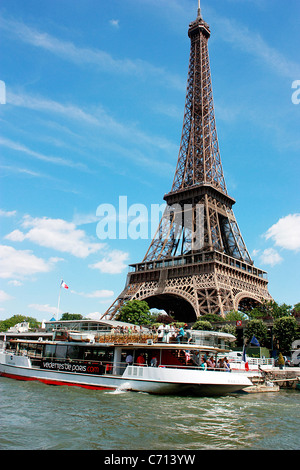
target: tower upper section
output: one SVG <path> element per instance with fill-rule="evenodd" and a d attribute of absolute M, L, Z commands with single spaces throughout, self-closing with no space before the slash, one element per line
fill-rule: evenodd
<path fill-rule="evenodd" d="M 186 98 L 182 134 L 177 165 L 171 193 L 204 184 L 210 185 L 227 196 L 227 191 L 221 161 L 216 128 L 211 77 L 208 48 L 208 40 L 210 36 L 210 26 L 202 19 L 199 1 L 197 20 L 190 23 L 188 33 L 191 43 Z"/>

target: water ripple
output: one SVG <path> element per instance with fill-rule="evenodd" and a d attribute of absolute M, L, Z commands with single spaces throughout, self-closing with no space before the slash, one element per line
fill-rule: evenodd
<path fill-rule="evenodd" d="M 0 377 L 0 424 L 1 428 L 0 449 L 67 449 L 71 450 L 108 449 L 112 450 L 155 449 L 159 450 L 244 449 L 298 449 L 300 437 L 299 424 L 299 391 L 283 391 L 271 394 L 235 395 L 217 398 L 204 398 L 157 396 L 142 393 L 89 391 L 75 387 L 52 387 L 37 383 L 19 382 Z"/>

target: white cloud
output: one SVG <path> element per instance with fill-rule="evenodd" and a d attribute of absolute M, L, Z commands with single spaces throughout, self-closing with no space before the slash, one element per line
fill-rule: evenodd
<path fill-rule="evenodd" d="M 102 317 L 103 313 L 95 312 L 91 313 L 90 313 L 85 316 L 87 318 L 95 320 L 99 320 Z"/>
<path fill-rule="evenodd" d="M 31 250 L 17 250 L 12 247 L 4 245 L 0 245 L 0 278 L 21 278 L 35 274 L 49 272 L 53 267 L 57 259 L 51 258 L 47 261 L 34 255 Z"/>
<path fill-rule="evenodd" d="M 0 302 L 6 301 L 12 299 L 12 297 L 4 291 L 2 290 L 0 290 Z"/>
<path fill-rule="evenodd" d="M 110 25 L 117 29 L 119 28 L 119 26 L 120 20 L 118 19 L 113 19 L 109 21 Z"/>
<path fill-rule="evenodd" d="M 52 314 L 56 314 L 57 312 L 57 307 L 52 307 L 48 305 L 50 304 L 29 304 L 28 307 L 41 312 L 44 312 Z"/>
<path fill-rule="evenodd" d="M 16 287 L 22 286 L 24 284 L 18 280 L 10 280 L 12 281 L 8 281 L 8 284 L 12 285 Z"/>
<path fill-rule="evenodd" d="M 218 14 L 214 12 L 214 21 L 217 26 L 218 24 L 219 32 L 222 36 L 222 40 L 232 43 L 235 47 L 261 60 L 266 65 L 272 68 L 279 76 L 283 76 L 294 80 L 300 73 L 299 63 L 290 60 L 279 51 L 267 43 L 260 33 L 254 31 L 232 19 L 218 16 Z"/>
<path fill-rule="evenodd" d="M 96 263 L 88 266 L 91 268 L 100 270 L 102 273 L 113 274 L 118 274 L 122 272 L 128 266 L 125 262 L 129 259 L 129 254 L 125 252 L 118 250 L 113 250 L 108 254 L 100 261 Z"/>
<path fill-rule="evenodd" d="M 105 245 L 91 241 L 83 230 L 77 229 L 75 224 L 71 222 L 67 222 L 62 219 L 53 219 L 45 217 L 41 218 L 33 218 L 27 215 L 23 219 L 22 227 L 25 229 L 29 229 L 27 233 L 19 230 L 15 230 L 6 236 L 5 238 L 11 241 L 20 242 L 26 240 L 28 240 L 41 246 L 54 249 L 58 251 L 71 254 L 79 258 L 85 258 L 91 254 L 97 252 L 102 249 Z"/>
<path fill-rule="evenodd" d="M 16 215 L 16 211 L 9 211 L 1 210 L 0 208 L 0 216 L 5 217 L 11 217 L 15 215 Z"/>
<path fill-rule="evenodd" d="M 88 298 L 109 298 L 113 296 L 114 296 L 114 291 L 110 290 L 97 290 L 90 293 L 78 292 L 72 290 L 71 293 L 74 294 L 82 296 Z"/>
<path fill-rule="evenodd" d="M 45 155 L 39 152 L 37 152 L 17 142 L 15 142 L 9 139 L 4 138 L 0 138 L 0 145 L 6 147 L 15 151 L 24 153 L 31 156 L 36 159 L 61 166 L 65 166 L 73 168 L 77 168 L 81 170 L 85 170 L 86 166 L 80 163 L 72 162 L 71 160 L 67 160 L 63 158 Z"/>
<path fill-rule="evenodd" d="M 135 124 L 125 124 L 117 120 L 111 115 L 98 103 L 95 115 L 87 112 L 76 105 L 60 103 L 40 96 L 35 96 L 27 94 L 17 94 L 10 91 L 7 96 L 7 103 L 18 106 L 39 111 L 61 115 L 69 119 L 76 120 L 86 124 L 95 126 L 114 136 L 118 136 L 134 142 L 135 144 L 139 143 L 144 145 L 148 145 L 172 152 L 177 151 L 177 146 L 167 139 L 157 136 L 149 135 L 138 129 Z M 87 170 L 85 165 L 56 157 L 48 156 L 34 151 L 21 144 L 0 137 L 0 144 L 14 150 L 23 152 L 28 154 L 35 158 L 53 163 Z M 144 159 L 143 163 L 153 166 L 155 162 L 139 154 L 138 160 Z M 162 162 L 156 162 L 161 168 Z"/>
<path fill-rule="evenodd" d="M 81 66 L 88 64 L 93 64 L 110 73 L 119 73 L 136 76 L 160 80 L 166 86 L 181 90 L 185 88 L 185 84 L 180 77 L 168 72 L 162 67 L 157 67 L 146 61 L 139 59 L 116 59 L 110 54 L 102 50 L 85 48 L 79 47 L 69 41 L 65 41 L 43 32 L 41 32 L 21 22 L 7 19 L 0 15 L 0 29 L 13 35 L 14 39 L 18 39 L 23 42 L 47 51 L 63 59 L 74 63 Z"/>
<path fill-rule="evenodd" d="M 272 248 L 268 248 L 263 251 L 260 257 L 260 260 L 262 264 L 264 264 L 274 266 L 277 264 L 278 264 L 283 260 L 282 258 L 276 250 Z"/>
<path fill-rule="evenodd" d="M 288 250 L 296 251 L 300 251 L 300 212 L 295 214 L 290 214 L 278 220 L 279 221 L 268 229 L 264 236 L 267 240 L 272 239 L 275 243 L 275 245 Z"/>

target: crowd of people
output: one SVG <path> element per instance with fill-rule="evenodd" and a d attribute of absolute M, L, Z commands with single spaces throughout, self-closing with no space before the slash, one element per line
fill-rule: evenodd
<path fill-rule="evenodd" d="M 175 342 L 179 343 L 183 342 L 183 338 L 185 337 L 185 342 L 189 342 L 190 338 L 190 334 L 187 330 L 186 332 L 187 324 L 178 328 L 172 324 L 171 325 L 167 324 L 161 324 L 161 325 L 154 329 L 158 336 L 158 341 L 166 343 Z"/>
<path fill-rule="evenodd" d="M 212 354 L 209 358 L 206 354 L 200 356 L 199 352 L 197 352 L 191 355 L 191 362 L 195 365 L 199 365 L 201 369 L 206 370 L 224 370 L 229 372 L 231 371 L 230 366 L 230 364 L 227 358 L 228 357 L 219 358 L 217 362 Z"/>

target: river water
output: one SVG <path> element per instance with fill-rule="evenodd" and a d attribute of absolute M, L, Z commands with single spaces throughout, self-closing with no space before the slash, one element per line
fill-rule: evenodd
<path fill-rule="evenodd" d="M 158 396 L 141 393 L 116 391 L 112 392 L 85 390 L 77 387 L 57 386 L 50 386 L 35 382 L 23 382 L 0 377 L 0 450 L 161 450 L 194 451 L 210 449 L 229 450 L 294 450 L 300 448 L 300 392 L 296 390 L 282 390 L 278 392 L 255 394 L 239 394 L 217 398 Z"/>

